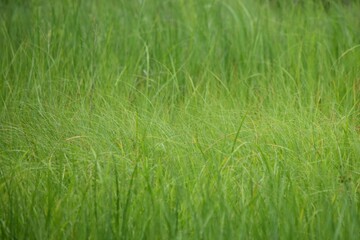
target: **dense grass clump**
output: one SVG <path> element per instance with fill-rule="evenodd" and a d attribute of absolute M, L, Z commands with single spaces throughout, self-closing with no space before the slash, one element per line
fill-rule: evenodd
<path fill-rule="evenodd" d="M 291 1 L 286 5 L 276 1 L 144 0 L 124 1 L 17 0 L 0 1 L 0 239 L 360 239 L 360 137 L 360 5 L 358 1 L 325 1 Z"/>

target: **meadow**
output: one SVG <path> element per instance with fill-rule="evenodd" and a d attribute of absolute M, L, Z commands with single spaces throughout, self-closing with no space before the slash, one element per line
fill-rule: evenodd
<path fill-rule="evenodd" d="M 0 2 L 0 239 L 360 239 L 360 1 L 343 4 L 338 1 L 297 1 L 223 0 L 107 0 L 54 0 L 4 1 Z"/>

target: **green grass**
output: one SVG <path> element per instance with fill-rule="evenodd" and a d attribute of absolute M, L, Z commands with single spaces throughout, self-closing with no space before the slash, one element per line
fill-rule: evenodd
<path fill-rule="evenodd" d="M 57 0 L 4 1 L 0 3 L 0 239 L 360 239 L 360 210 L 360 41 L 359 0 L 349 4 L 334 2 L 326 6 L 314 1 L 282 5 L 280 1 L 194 0 L 103 1 L 95 0 L 81 1 Z"/>

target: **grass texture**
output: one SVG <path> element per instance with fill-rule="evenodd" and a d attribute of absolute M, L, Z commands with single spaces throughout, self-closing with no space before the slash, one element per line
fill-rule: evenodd
<path fill-rule="evenodd" d="M 322 1 L 188 0 L 131 0 L 87 1 L 55 0 L 3 1 L 0 7 L 0 239 L 360 239 L 360 35 L 359 2 Z"/>

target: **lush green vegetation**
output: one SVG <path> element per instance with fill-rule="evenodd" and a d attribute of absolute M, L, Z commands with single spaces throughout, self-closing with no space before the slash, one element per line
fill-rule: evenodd
<path fill-rule="evenodd" d="M 315 1 L 281 4 L 274 1 L 202 0 L 117 0 L 101 1 L 43 0 L 21 1 L 0 1 L 0 239 L 293 239 L 360 239 L 360 137 L 360 23 L 358 2 L 345 5 L 334 3 L 324 5 Z"/>

